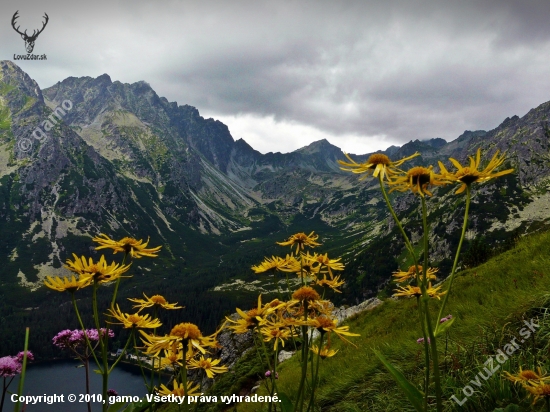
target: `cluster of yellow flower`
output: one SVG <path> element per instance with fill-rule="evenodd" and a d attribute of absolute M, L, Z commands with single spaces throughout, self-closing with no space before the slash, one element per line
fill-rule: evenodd
<path fill-rule="evenodd" d="M 258 332 L 263 336 L 265 342 L 275 341 L 273 349 L 277 351 L 279 343 L 284 347 L 286 340 L 300 336 L 299 327 L 304 326 L 318 330 L 321 335 L 328 333 L 327 345 L 320 350 L 329 358 L 338 352 L 330 350 L 330 335 L 334 333 L 348 343 L 344 336 L 361 336 L 349 332 L 349 326 L 337 326 L 338 321 L 333 315 L 334 305 L 328 300 L 323 300 L 313 288 L 305 285 L 292 294 L 292 299 L 286 302 L 276 299 L 262 306 L 261 294 L 258 298 L 257 307 L 246 312 L 237 307 L 238 319 L 227 318 L 228 322 L 233 325 L 227 326 L 239 335 L 249 331 Z M 314 353 L 319 354 L 319 348 L 311 349 Z"/>
<path fill-rule="evenodd" d="M 337 161 L 343 166 L 342 170 L 350 171 L 357 174 L 365 173 L 364 180 L 370 173 L 381 180 L 385 179 L 392 190 L 405 191 L 410 190 L 415 194 L 432 196 L 432 193 L 427 189 L 431 186 L 440 186 L 451 183 L 457 183 L 461 185 L 455 193 L 460 194 L 470 185 L 475 182 L 481 183 L 497 177 L 512 173 L 514 169 L 509 169 L 495 173 L 495 169 L 504 163 L 505 155 L 499 156 L 498 149 L 483 171 L 478 170 L 481 164 L 481 149 L 477 149 L 476 158 L 469 157 L 470 162 L 468 166 L 463 166 L 454 158 L 449 159 L 456 168 L 455 172 L 450 173 L 442 162 L 438 162 L 440 171 L 437 175 L 433 170 L 433 166 L 425 167 L 421 166 L 413 167 L 407 171 L 397 168 L 405 162 L 421 154 L 417 153 L 393 162 L 384 154 L 372 154 L 365 163 L 358 163 L 352 160 L 349 155 L 345 154 L 349 162 Z"/>
<path fill-rule="evenodd" d="M 130 269 L 131 264 L 125 264 L 126 258 L 157 257 L 161 247 L 147 248 L 149 241 L 145 242 L 128 237 L 116 241 L 103 234 L 92 239 L 99 244 L 95 250 L 110 248 L 115 255 L 118 251 L 124 253 L 123 262 L 107 264 L 103 254 L 97 262 L 73 254 L 73 260 L 68 259 L 64 267 L 77 274 L 70 278 L 46 276 L 45 284 L 48 288 L 62 292 L 70 292 L 78 319 L 84 329 L 74 296 L 75 291 L 93 285 L 93 294 L 92 303 L 94 311 L 94 320 L 98 329 L 101 322 L 97 309 L 96 291 L 99 285 L 116 281 L 111 307 L 106 312 L 107 324 L 117 324 L 132 331 L 124 349 L 125 351 L 132 340 L 136 354 L 138 349 L 135 334 L 139 330 L 143 347 L 139 347 L 150 359 L 150 364 L 153 370 L 162 370 L 168 367 L 173 371 L 172 390 L 161 383 L 160 388 L 154 388 L 152 381 L 149 386 L 150 390 L 162 395 L 174 395 L 179 396 L 200 394 L 200 385 L 187 383 L 187 369 L 202 369 L 208 378 L 213 378 L 215 374 L 227 372 L 227 367 L 218 365 L 221 360 L 205 357 L 208 348 L 218 349 L 219 345 L 216 338 L 218 332 L 210 336 L 204 336 L 196 325 L 189 323 L 181 323 L 173 327 L 169 333 L 163 336 L 158 336 L 155 330 L 163 325 L 156 315 L 158 309 L 182 309 L 175 303 L 170 303 L 161 295 L 148 296 L 144 294 L 144 299 L 138 298 L 128 299 L 136 304 L 132 307 L 139 310 L 135 313 L 124 313 L 115 302 L 118 285 L 123 274 Z M 107 337 L 100 340 L 102 362 L 98 362 L 104 381 L 104 389 L 113 366 L 109 367 L 107 361 Z M 143 309 L 153 309 L 153 316 L 143 313 Z M 147 333 L 143 329 L 153 329 L 152 333 Z M 115 363 L 120 360 L 122 353 Z"/>
<path fill-rule="evenodd" d="M 401 271 L 397 271 L 393 273 L 396 282 L 400 284 L 413 281 L 417 282 L 415 287 L 409 284 L 403 286 L 400 285 L 393 296 L 400 297 L 413 297 L 420 298 L 422 295 L 422 291 L 420 285 L 422 273 L 423 269 L 421 265 L 411 265 L 407 272 Z M 428 268 L 426 276 L 428 280 L 427 295 L 430 297 L 438 299 L 447 292 L 440 292 L 442 285 L 433 287 L 430 282 L 437 279 L 435 275 L 438 271 L 438 268 Z"/>
<path fill-rule="evenodd" d="M 381 192 L 390 213 L 405 242 L 405 246 L 413 263 L 406 272 L 402 271 L 395 272 L 393 276 L 400 285 L 393 296 L 416 297 L 423 337 L 418 341 L 424 343 L 425 363 L 424 394 L 420 392 L 397 371 L 379 351 L 375 353 L 400 385 L 417 410 L 427 411 L 432 378 L 435 389 L 436 408 L 438 412 L 443 411 L 442 390 L 436 337 L 447 331 L 455 320 L 442 322 L 442 317 L 451 289 L 466 231 L 471 194 L 471 183 L 482 183 L 497 177 L 512 173 L 513 169 L 495 172 L 505 161 L 505 156 L 496 151 L 484 169 L 481 169 L 481 149 L 478 149 L 475 157 L 469 156 L 469 165 L 463 166 L 455 158 L 448 159 L 457 170 L 450 172 L 442 162 L 438 162 L 440 172 L 435 174 L 433 166 L 415 166 L 406 171 L 399 168 L 403 163 L 420 155 L 416 153 L 397 161 L 391 161 L 389 157 L 381 153 L 373 154 L 363 163 L 357 163 L 346 153 L 347 161 L 338 161 L 342 170 L 364 175 L 361 180 L 370 175 L 378 178 Z M 433 196 L 432 187 L 444 186 L 448 184 L 456 184 L 460 185 L 455 194 L 466 192 L 465 212 L 462 230 L 446 290 L 441 292 L 442 285 L 433 287 L 431 282 L 436 279 L 437 269 L 428 267 L 429 257 L 429 229 L 427 218 L 426 196 Z M 423 262 L 419 264 L 418 252 L 413 246 L 391 203 L 385 188 L 386 184 L 390 188 L 389 192 L 396 191 L 404 192 L 409 191 L 420 198 L 422 211 L 422 224 L 424 233 L 422 238 Z M 439 298 L 444 295 L 438 317 L 441 321 L 434 323 L 431 318 L 428 298 Z M 433 375 L 429 376 L 432 368 Z"/>
<path fill-rule="evenodd" d="M 519 383 L 533 398 L 533 405 L 540 399 L 544 399 L 548 402 L 550 399 L 550 376 L 542 372 L 541 367 L 537 368 L 537 372 L 528 369 L 524 370 L 520 366 L 520 371 L 515 375 L 505 372 L 506 378 L 514 383 Z"/>
<path fill-rule="evenodd" d="M 62 292 L 65 291 L 72 292 L 94 284 L 100 284 L 109 282 L 120 279 L 123 273 L 127 272 L 131 265 L 118 264 L 114 262 L 108 265 L 103 254 L 95 264 L 91 256 L 88 260 L 83 255 L 80 259 L 74 252 L 73 254 L 74 261 L 67 260 L 65 267 L 78 275 L 78 279 L 73 275 L 70 279 L 66 277 L 46 277 L 45 286 L 51 289 Z M 103 234 L 93 238 L 93 241 L 99 243 L 100 246 L 96 247 L 96 250 L 111 248 L 115 254 L 118 252 L 123 252 L 133 258 L 140 258 L 143 256 L 156 257 L 162 246 L 147 249 L 149 241 L 145 242 L 128 237 L 123 238 L 119 241 L 115 241 Z"/>
<path fill-rule="evenodd" d="M 419 166 L 412 167 L 407 172 L 397 168 L 407 161 L 421 155 L 417 153 L 396 161 L 392 161 L 384 154 L 372 154 L 365 163 L 357 163 L 346 154 L 349 162 L 339 161 L 342 166 L 342 170 L 350 171 L 357 174 L 364 174 L 363 179 L 371 174 L 379 179 L 381 187 L 385 195 L 383 186 L 384 180 L 390 188 L 390 192 L 396 190 L 402 192 L 409 190 L 414 194 L 419 194 L 422 198 L 426 195 L 430 196 L 434 194 L 428 189 L 434 186 L 443 186 L 447 184 L 456 183 L 461 185 L 454 194 L 463 193 L 473 182 L 481 183 L 497 177 L 512 173 L 514 169 L 509 169 L 494 173 L 495 169 L 502 165 L 505 160 L 505 155 L 499 156 L 498 149 L 483 171 L 479 170 L 481 163 L 481 149 L 478 149 L 475 157 L 469 157 L 469 166 L 462 166 L 456 159 L 450 158 L 451 162 L 457 170 L 451 173 L 442 162 L 438 162 L 440 172 L 436 174 L 431 165 L 427 167 Z M 432 287 L 431 280 L 435 280 L 436 269 L 427 269 L 426 278 L 421 280 L 422 266 L 412 265 L 407 272 L 398 272 L 394 273 L 397 283 L 403 283 L 413 279 L 417 280 L 415 286 L 408 285 L 399 287 L 393 296 L 418 297 L 422 296 L 422 289 L 420 285 L 422 281 L 426 281 L 426 292 L 429 297 L 439 298 L 447 292 L 438 292 L 442 286 Z"/>
<path fill-rule="evenodd" d="M 311 281 L 313 285 L 325 286 L 329 287 L 336 292 L 340 293 L 339 287 L 346 283 L 341 280 L 339 275 L 335 276 L 333 271 L 343 271 L 344 265 L 340 262 L 341 258 L 335 259 L 330 259 L 327 253 L 323 254 L 304 252 L 303 251 L 306 246 L 311 248 L 322 245 L 316 242 L 319 236 L 312 232 L 308 235 L 301 233 L 293 234 L 287 241 L 276 243 L 282 246 L 296 246 L 296 256 L 294 253 L 288 254 L 283 258 L 276 256 L 269 258 L 265 258 L 263 262 L 256 266 L 252 266 L 252 270 L 257 274 L 272 271 L 280 271 L 290 273 L 294 273 L 302 279 L 303 284 L 307 278 Z"/>
<path fill-rule="evenodd" d="M 344 341 L 353 345 L 344 337 L 361 335 L 349 332 L 349 326 L 338 326 L 338 321 L 334 315 L 334 305 L 323 297 L 328 287 L 339 294 L 339 288 L 345 283 L 334 273 L 345 269 L 341 259 L 330 259 L 328 254 L 312 253 L 307 249 L 322 245 L 317 242 L 319 236 L 312 232 L 310 234 L 296 233 L 283 242 L 276 242 L 282 246 L 289 246 L 296 251 L 283 257 L 274 256 L 267 258 L 257 266 L 252 266 L 252 270 L 257 274 L 270 272 L 274 274 L 279 271 L 286 273 L 289 295 L 287 300 L 283 301 L 279 290 L 280 297 L 263 305 L 260 294 L 256 308 L 246 311 L 237 308 L 238 319 L 227 318 L 228 327 L 238 334 L 251 331 L 258 346 L 273 341 L 274 356 L 271 361 L 264 350 L 265 359 L 261 360 L 268 365 L 269 371 L 265 373 L 271 382 L 266 384 L 268 390 L 273 394 L 276 389 L 278 351 L 287 341 L 292 340 L 295 348 L 301 351 L 302 374 L 299 386 L 296 410 L 302 410 L 305 402 L 307 363 L 314 364 L 314 356 L 317 360 L 317 368 L 311 368 L 309 410 L 313 405 L 318 378 L 319 360 L 334 356 L 338 351 L 331 349 L 331 337 L 333 333 Z M 302 285 L 290 295 L 289 273 L 297 275 Z M 318 344 L 313 344 L 312 330 L 318 330 L 320 337 Z M 314 286 L 323 286 L 323 296 L 320 296 Z"/>

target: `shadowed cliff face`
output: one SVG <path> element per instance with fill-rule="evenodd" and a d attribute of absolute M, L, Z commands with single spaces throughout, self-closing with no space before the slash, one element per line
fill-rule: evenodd
<path fill-rule="evenodd" d="M 152 243 L 167 245 L 162 264 L 152 269 L 152 275 L 180 265 L 209 261 L 219 262 L 221 256 L 232 254 L 237 244 L 242 252 L 248 247 L 245 241 L 276 233 L 286 238 L 285 226 L 301 221 L 305 230 L 332 230 L 326 241 L 328 246 L 338 249 L 349 261 L 392 232 L 376 182 L 369 180 L 358 182 L 358 176 L 340 170 L 336 160 L 345 158 L 343 152 L 324 139 L 291 153 L 258 153 L 242 139 L 234 141 L 226 125 L 213 119 L 204 119 L 194 107 L 168 102 L 143 81 L 132 84 L 113 82 L 107 74 L 97 77 L 68 78 L 43 90 L 13 63 L 4 61 L 0 65 L 0 259 L 4 264 L 0 270 L 3 279 L 33 287 L 46 275 L 64 273 L 60 265 L 73 253 L 90 253 L 90 236 L 103 232 L 114 237 L 132 235 L 142 239 L 151 236 Z M 535 230 L 545 226 L 549 213 L 545 208 L 549 177 L 550 103 L 544 103 L 524 116 L 507 119 L 493 131 L 467 131 L 453 142 L 436 139 L 410 142 L 401 147 L 392 147 L 383 153 L 397 159 L 419 151 L 423 155 L 410 162 L 410 166 L 433 164 L 454 157 L 463 162 L 480 147 L 489 157 L 498 149 L 507 153 L 508 165 L 517 169 L 517 173 L 480 187 L 472 206 L 471 237 L 484 233 L 501 240 L 516 230 Z M 429 203 L 433 231 L 434 259 L 446 259 L 455 241 L 453 228 L 460 227 L 463 210 L 451 188 L 438 189 L 438 199 Z M 404 194 L 395 197 L 396 209 L 412 223 L 418 218 L 415 196 Z M 67 100 L 71 105 L 40 141 L 31 135 Z M 358 161 L 365 161 L 369 155 L 350 155 Z M 26 139 L 32 143 L 30 148 L 20 142 Z M 410 229 L 413 240 L 417 231 L 414 226 Z"/>

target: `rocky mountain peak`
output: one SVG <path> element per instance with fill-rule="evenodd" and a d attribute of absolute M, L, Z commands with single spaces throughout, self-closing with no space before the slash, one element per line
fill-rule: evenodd
<path fill-rule="evenodd" d="M 310 154 L 324 152 L 332 152 L 336 151 L 341 153 L 341 149 L 336 146 L 332 145 L 327 139 L 321 139 L 323 140 L 316 141 L 295 151 L 299 153 Z"/>
<path fill-rule="evenodd" d="M 424 142 L 436 149 L 438 149 L 447 144 L 447 141 L 441 138 L 433 138 Z"/>
<path fill-rule="evenodd" d="M 31 79 L 29 75 L 19 68 L 17 65 L 10 61 L 2 60 L 4 61 L 0 61 L 0 82 L 2 83 L 2 87 L 7 93 L 13 89 L 17 89 L 24 95 L 36 98 L 43 103 L 43 97 L 40 88 L 35 80 Z"/>

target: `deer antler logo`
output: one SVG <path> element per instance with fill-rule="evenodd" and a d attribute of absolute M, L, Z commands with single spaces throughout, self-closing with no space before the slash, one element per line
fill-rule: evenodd
<path fill-rule="evenodd" d="M 27 35 L 27 29 L 23 32 L 19 31 L 19 26 L 15 27 L 16 21 L 18 17 L 18 11 L 16 11 L 12 18 L 11 24 L 15 31 L 20 34 L 25 42 L 25 46 L 28 54 L 33 52 L 35 42 L 39 34 L 43 31 L 47 24 L 49 20 L 48 14 L 44 13 L 45 22 L 43 22 L 43 27 L 39 30 L 34 30 L 31 36 Z"/>

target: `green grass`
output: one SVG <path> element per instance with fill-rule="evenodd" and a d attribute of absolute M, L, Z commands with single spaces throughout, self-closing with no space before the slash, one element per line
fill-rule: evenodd
<path fill-rule="evenodd" d="M 9 109 L 8 107 L 0 107 L 0 130 L 9 130 L 11 127 L 11 121 Z"/>
<path fill-rule="evenodd" d="M 538 316 L 542 326 L 533 339 L 523 344 L 503 367 L 515 372 L 520 365 L 529 369 L 537 362 L 546 364 L 548 351 L 545 345 L 550 335 L 550 321 L 540 319 L 541 307 L 547 307 L 550 287 L 550 232 L 525 237 L 512 249 L 475 268 L 457 274 L 445 314 L 451 313 L 456 319 L 446 340 L 439 340 L 440 358 L 445 360 L 442 370 L 446 410 L 492 411 L 498 407 L 504 407 L 510 403 L 520 404 L 522 410 L 541 410 L 542 401 L 531 409 L 521 389 L 515 388 L 502 378 L 500 371 L 484 382 L 460 409 L 450 398 L 453 394 L 462 399 L 462 388 L 482 370 L 484 361 L 517 335 L 523 320 Z M 348 322 L 351 331 L 362 334 L 360 338 L 353 339 L 358 348 L 342 344 L 333 336 L 334 348 L 341 349 L 335 357 L 322 361 L 316 410 L 331 412 L 366 411 L 402 411 L 413 410 L 394 382 L 390 375 L 373 353 L 372 349 L 378 349 L 413 382 L 420 388 L 423 374 L 423 355 L 416 341 L 421 335 L 416 310 L 416 301 L 409 299 L 399 300 L 387 299 L 381 306 Z M 280 365 L 278 389 L 294 399 L 300 375 L 297 356 Z M 239 412 L 262 410 L 259 404 L 242 404 L 237 406 Z M 238 393 L 233 385 L 223 384 L 226 394 Z M 432 306 L 435 319 L 440 304 L 436 300 Z"/>

